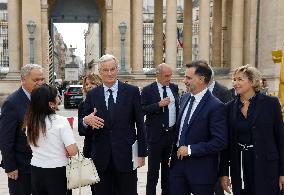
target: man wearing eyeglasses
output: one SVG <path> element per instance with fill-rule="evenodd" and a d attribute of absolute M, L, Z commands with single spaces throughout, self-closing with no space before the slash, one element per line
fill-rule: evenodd
<path fill-rule="evenodd" d="M 117 80 L 118 70 L 118 61 L 113 55 L 107 54 L 100 58 L 99 63 L 99 73 L 101 77 L 103 85 L 97 87 L 88 92 L 85 102 L 83 113 L 84 118 L 78 123 L 84 127 L 85 132 L 93 134 L 93 139 L 91 156 L 95 164 L 101 179 L 99 183 L 95 184 L 95 195 L 109 195 L 115 193 L 117 195 L 137 195 L 137 170 L 133 165 L 132 146 L 136 140 L 138 143 L 138 167 L 142 167 L 145 162 L 146 150 L 144 130 L 144 123 L 142 110 L 140 102 L 140 93 L 137 87 L 121 82 Z"/>
<path fill-rule="evenodd" d="M 7 174 L 8 178 L 8 183 L 9 191 L 10 195 L 30 195 L 31 193 L 30 161 L 32 156 L 31 150 L 27 142 L 25 131 L 22 127 L 25 113 L 28 106 L 30 102 L 30 95 L 33 89 L 43 84 L 44 80 L 43 74 L 41 66 L 34 64 L 28 64 L 23 66 L 21 70 L 21 80 L 22 86 L 12 94 L 8 96 L 4 103 L 2 107 L 2 112 L 0 118 L 0 148 L 2 155 L 2 166 Z"/>

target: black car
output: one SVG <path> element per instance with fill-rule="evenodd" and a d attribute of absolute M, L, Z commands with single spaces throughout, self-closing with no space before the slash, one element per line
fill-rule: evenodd
<path fill-rule="evenodd" d="M 70 85 L 67 89 L 65 93 L 64 94 L 64 108 L 78 107 L 79 105 L 83 100 L 82 85 Z"/>

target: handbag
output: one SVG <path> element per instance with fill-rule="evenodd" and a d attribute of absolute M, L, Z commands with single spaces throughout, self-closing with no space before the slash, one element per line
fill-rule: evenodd
<path fill-rule="evenodd" d="M 99 182 L 100 180 L 99 176 L 94 163 L 92 159 L 88 158 L 85 158 L 82 154 L 78 154 L 78 156 L 76 157 L 70 157 L 68 163 L 66 167 L 67 187 L 67 189 L 72 189 L 79 188 L 79 192 L 81 195 L 81 187 L 94 184 Z"/>

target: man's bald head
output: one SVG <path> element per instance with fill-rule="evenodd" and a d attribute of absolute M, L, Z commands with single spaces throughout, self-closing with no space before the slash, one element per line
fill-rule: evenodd
<path fill-rule="evenodd" d="M 165 86 L 169 85 L 170 81 L 171 81 L 172 71 L 171 67 L 168 65 L 164 63 L 160 64 L 159 64 L 156 69 L 157 80 L 161 85 Z"/>

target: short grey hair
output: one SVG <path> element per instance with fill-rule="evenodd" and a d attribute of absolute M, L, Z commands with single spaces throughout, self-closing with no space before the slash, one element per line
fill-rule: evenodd
<path fill-rule="evenodd" d="M 42 67 L 40 65 L 36 64 L 27 64 L 22 67 L 20 72 L 21 76 L 21 77 L 25 77 L 30 74 L 31 70 L 36 69 L 42 70 Z"/>
<path fill-rule="evenodd" d="M 114 60 L 117 66 L 118 66 L 118 62 L 117 58 L 110 54 L 106 54 L 102 56 L 101 57 L 98 61 L 99 65 L 98 69 L 99 68 L 100 69 L 103 63 L 109 61 Z"/>
<path fill-rule="evenodd" d="M 156 67 L 156 74 L 159 75 L 157 74 L 162 74 L 164 69 L 164 68 L 168 68 L 172 70 L 170 66 L 168 64 L 164 63 L 160 64 Z"/>

